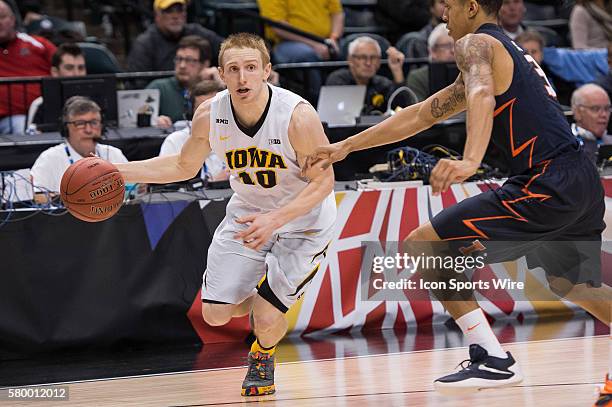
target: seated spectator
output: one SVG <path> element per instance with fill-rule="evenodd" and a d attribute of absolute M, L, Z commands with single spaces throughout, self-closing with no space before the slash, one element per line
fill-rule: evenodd
<path fill-rule="evenodd" d="M 85 59 L 80 47 L 77 44 L 67 43 L 59 46 L 52 57 L 51 68 L 50 73 L 52 77 L 65 77 L 82 76 L 87 75 Z M 29 108 L 28 113 L 27 127 L 29 128 L 32 123 L 40 125 L 43 121 L 42 113 L 44 108 L 42 95 L 32 102 Z"/>
<path fill-rule="evenodd" d="M 445 24 L 439 24 L 433 30 L 428 38 L 429 58 L 431 62 L 455 62 L 454 45 L 454 40 L 449 34 Z M 406 82 L 406 84 L 415 94 L 420 102 L 430 96 L 429 81 L 429 66 L 426 65 L 409 72 Z"/>
<path fill-rule="evenodd" d="M 545 73 L 549 82 L 554 87 L 550 74 L 544 60 L 544 39 L 541 34 L 536 31 L 526 30 L 515 38 L 515 42 L 528 54 L 532 57 Z"/>
<path fill-rule="evenodd" d="M 577 89 L 572 95 L 571 101 L 572 109 L 575 121 L 572 125 L 572 130 L 575 136 L 580 139 L 589 158 L 595 163 L 597 160 L 599 145 L 612 144 L 612 135 L 607 135 L 607 129 L 611 110 L 610 100 L 604 89 L 597 85 L 593 84 L 586 84 Z"/>
<path fill-rule="evenodd" d="M 62 136 L 66 138 L 65 142 L 49 148 L 40 154 L 31 169 L 31 175 L 35 193 L 42 193 L 45 198 L 48 192 L 52 195 L 59 192 L 61 179 L 66 169 L 75 162 L 92 154 L 113 163 L 122 163 L 127 161 L 121 150 L 109 145 L 98 144 L 103 132 L 103 124 L 100 107 L 91 99 L 80 96 L 73 96 L 67 100 L 64 106 L 62 118 Z"/>
<path fill-rule="evenodd" d="M 323 43 L 314 41 L 278 28 L 272 27 L 266 29 L 266 38 L 274 44 L 272 55 L 274 63 L 316 62 L 330 59 L 330 45 L 338 54 L 339 50 L 338 41 L 342 36 L 344 29 L 344 16 L 340 0 L 312 0 L 308 1 L 296 0 L 289 0 L 281 2 L 274 0 L 258 0 L 259 9 L 262 16 L 276 21 L 283 22 L 302 31 L 327 39 L 329 46 Z M 322 79 L 320 73 L 316 70 L 308 70 L 309 91 L 311 95 L 316 95 L 321 85 Z"/>
<path fill-rule="evenodd" d="M 513 40 L 525 30 L 525 28 L 522 23 L 526 9 L 523 0 L 504 0 L 499 12 L 499 23 L 506 35 L 508 35 Z"/>
<path fill-rule="evenodd" d="M 132 45 L 127 64 L 129 71 L 158 71 L 171 70 L 175 68 L 174 59 L 180 40 L 186 36 L 195 35 L 205 38 L 209 43 L 212 49 L 211 61 L 213 65 L 217 65 L 217 56 L 222 38 L 214 32 L 194 23 L 186 23 L 187 16 L 186 11 L 186 0 L 154 0 L 155 24 L 151 24 L 146 31 L 138 36 Z"/>
<path fill-rule="evenodd" d="M 47 76 L 50 70 L 52 54 L 56 51 L 56 47 L 46 39 L 17 32 L 15 28 L 16 20 L 14 12 L 5 1 L 0 0 L 0 42 L 2 50 L 0 61 L 0 77 Z M 40 96 L 41 90 L 39 84 L 30 84 L 26 86 L 17 84 L 10 86 L 10 94 L 8 86 L 0 86 L 0 134 L 23 133 L 25 129 L 26 115 L 28 107 L 34 99 Z"/>
<path fill-rule="evenodd" d="M 404 80 L 403 67 L 404 55 L 393 47 L 387 50 L 390 71 L 393 73 L 394 81 L 376 74 L 381 64 L 381 48 L 377 41 L 367 36 L 357 38 L 350 43 L 348 49 L 348 60 L 349 68 L 342 68 L 331 73 L 327 78 L 326 85 L 330 86 L 363 85 L 367 86 L 365 103 L 361 115 L 368 115 L 376 112 L 385 113 L 387 109 L 387 101 L 391 95 Z M 400 94 L 395 101 L 398 106 L 407 106 L 411 101 L 404 94 Z"/>
<path fill-rule="evenodd" d="M 573 49 L 602 48 L 607 48 L 608 41 L 612 40 L 612 17 L 610 13 L 611 9 L 609 0 L 579 0 L 572 10 L 570 17 L 569 25 L 571 41 Z"/>
<path fill-rule="evenodd" d="M 189 91 L 194 113 L 198 106 L 207 100 L 212 98 L 219 92 L 224 90 L 224 86 L 218 82 L 213 80 L 206 80 L 198 83 Z M 191 133 L 191 126 L 190 121 L 186 127 L 167 136 L 162 144 L 159 156 L 178 154 L 189 137 Z M 201 178 L 213 181 L 223 180 L 228 179 L 229 174 L 225 169 L 224 161 L 213 153 L 208 156 L 201 171 Z"/>
<path fill-rule="evenodd" d="M 186 114 L 191 111 L 189 96 L 189 88 L 202 79 L 200 76 L 202 71 L 209 73 L 210 55 L 210 46 L 206 40 L 197 36 L 185 36 L 179 43 L 175 59 L 175 76 L 167 78 L 157 79 L 151 82 L 146 89 L 159 89 L 160 93 L 160 107 L 159 112 L 160 116 L 166 116 L 166 118 L 160 117 L 159 121 L 169 120 L 173 122 L 184 119 Z"/>
<path fill-rule="evenodd" d="M 599 76 L 595 81 L 595 83 L 602 87 L 608 93 L 608 97 L 612 100 L 612 42 L 609 42 L 607 48 L 607 56 L 608 70 L 607 74 Z"/>
<path fill-rule="evenodd" d="M 442 16 L 443 16 L 445 8 L 444 0 L 429 0 L 429 4 L 430 18 L 428 23 L 422 28 L 419 31 L 425 39 L 427 39 L 435 27 L 439 24 L 443 22 Z"/>

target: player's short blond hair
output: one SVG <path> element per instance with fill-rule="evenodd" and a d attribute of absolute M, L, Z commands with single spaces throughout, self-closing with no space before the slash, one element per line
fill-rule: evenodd
<path fill-rule="evenodd" d="M 264 68 L 270 61 L 270 55 L 263 39 L 256 35 L 248 33 L 239 33 L 230 35 L 221 43 L 218 60 L 221 68 L 223 68 L 223 55 L 228 49 L 239 48 L 246 48 L 255 49 L 260 52 Z"/>

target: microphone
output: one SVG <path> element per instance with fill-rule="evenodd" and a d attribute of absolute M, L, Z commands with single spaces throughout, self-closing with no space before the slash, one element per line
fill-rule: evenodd
<path fill-rule="evenodd" d="M 409 87 L 405 86 L 401 86 L 394 91 L 389 98 L 387 105 L 387 109 L 385 113 L 385 115 L 390 116 L 396 113 L 395 112 L 395 111 L 391 109 L 392 103 L 397 96 L 398 95 L 402 92 L 406 92 L 410 95 L 411 99 L 410 105 L 417 103 L 418 103 L 418 98 L 416 95 Z"/>

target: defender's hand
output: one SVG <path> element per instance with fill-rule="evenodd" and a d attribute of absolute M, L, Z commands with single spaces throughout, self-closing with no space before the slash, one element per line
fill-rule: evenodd
<path fill-rule="evenodd" d="M 327 169 L 332 163 L 343 160 L 350 152 L 345 143 L 341 142 L 330 144 L 331 145 L 317 147 L 314 153 L 308 156 L 304 165 L 302 172 L 304 174 L 313 167 L 318 166 L 323 170 Z"/>
<path fill-rule="evenodd" d="M 474 174 L 475 174 L 480 164 L 467 160 L 459 160 L 441 159 L 437 164 L 433 170 L 430 177 L 430 182 L 434 196 L 438 195 L 442 192 L 446 192 L 451 184 L 462 182 Z"/>
<path fill-rule="evenodd" d="M 271 211 L 270 213 L 252 214 L 236 219 L 236 222 L 240 224 L 245 224 L 250 223 L 248 228 L 234 235 L 234 238 L 243 241 L 245 246 L 258 251 L 265 243 L 269 241 L 274 231 L 281 226 L 276 216 Z"/>

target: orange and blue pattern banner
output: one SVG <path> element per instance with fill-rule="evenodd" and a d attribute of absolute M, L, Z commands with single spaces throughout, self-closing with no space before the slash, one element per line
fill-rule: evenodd
<path fill-rule="evenodd" d="M 410 232 L 445 208 L 501 184 L 502 183 L 467 183 L 455 185 L 439 196 L 432 196 L 430 186 L 419 186 L 377 190 L 337 192 L 338 216 L 334 238 L 317 275 L 313 278 L 307 291 L 287 314 L 289 325 L 289 335 L 304 335 L 359 330 L 404 329 L 408 326 L 436 325 L 445 323 L 449 318 L 440 303 L 434 300 L 423 300 L 423 295 L 417 295 L 418 299 L 408 297 L 408 301 L 362 301 L 359 284 L 363 258 L 363 242 L 379 241 L 383 247 L 386 242 L 396 242 L 404 240 Z M 493 293 L 486 290 L 477 291 L 476 296 L 483 310 L 493 319 L 540 317 L 552 314 L 572 314 L 578 310 L 574 305 L 566 301 L 561 301 L 551 292 L 546 296 L 538 288 L 547 286 L 546 279 L 542 269 L 529 270 L 523 258 L 516 261 L 486 266 L 481 271 L 481 278 L 505 277 L 517 281 L 525 281 L 530 290 L 524 290 L 524 298 L 518 299 L 497 290 Z M 203 342 L 207 343 L 237 340 L 242 340 L 249 330 L 247 317 L 235 319 L 225 326 L 212 328 L 205 325 L 200 316 L 201 305 L 195 301 L 189 314 L 191 321 Z M 612 178 L 602 178 L 606 193 L 606 206 L 605 221 L 608 226 L 603 234 L 603 240 L 612 241 Z M 602 255 L 602 270 L 612 272 L 612 254 L 603 250 Z"/>

